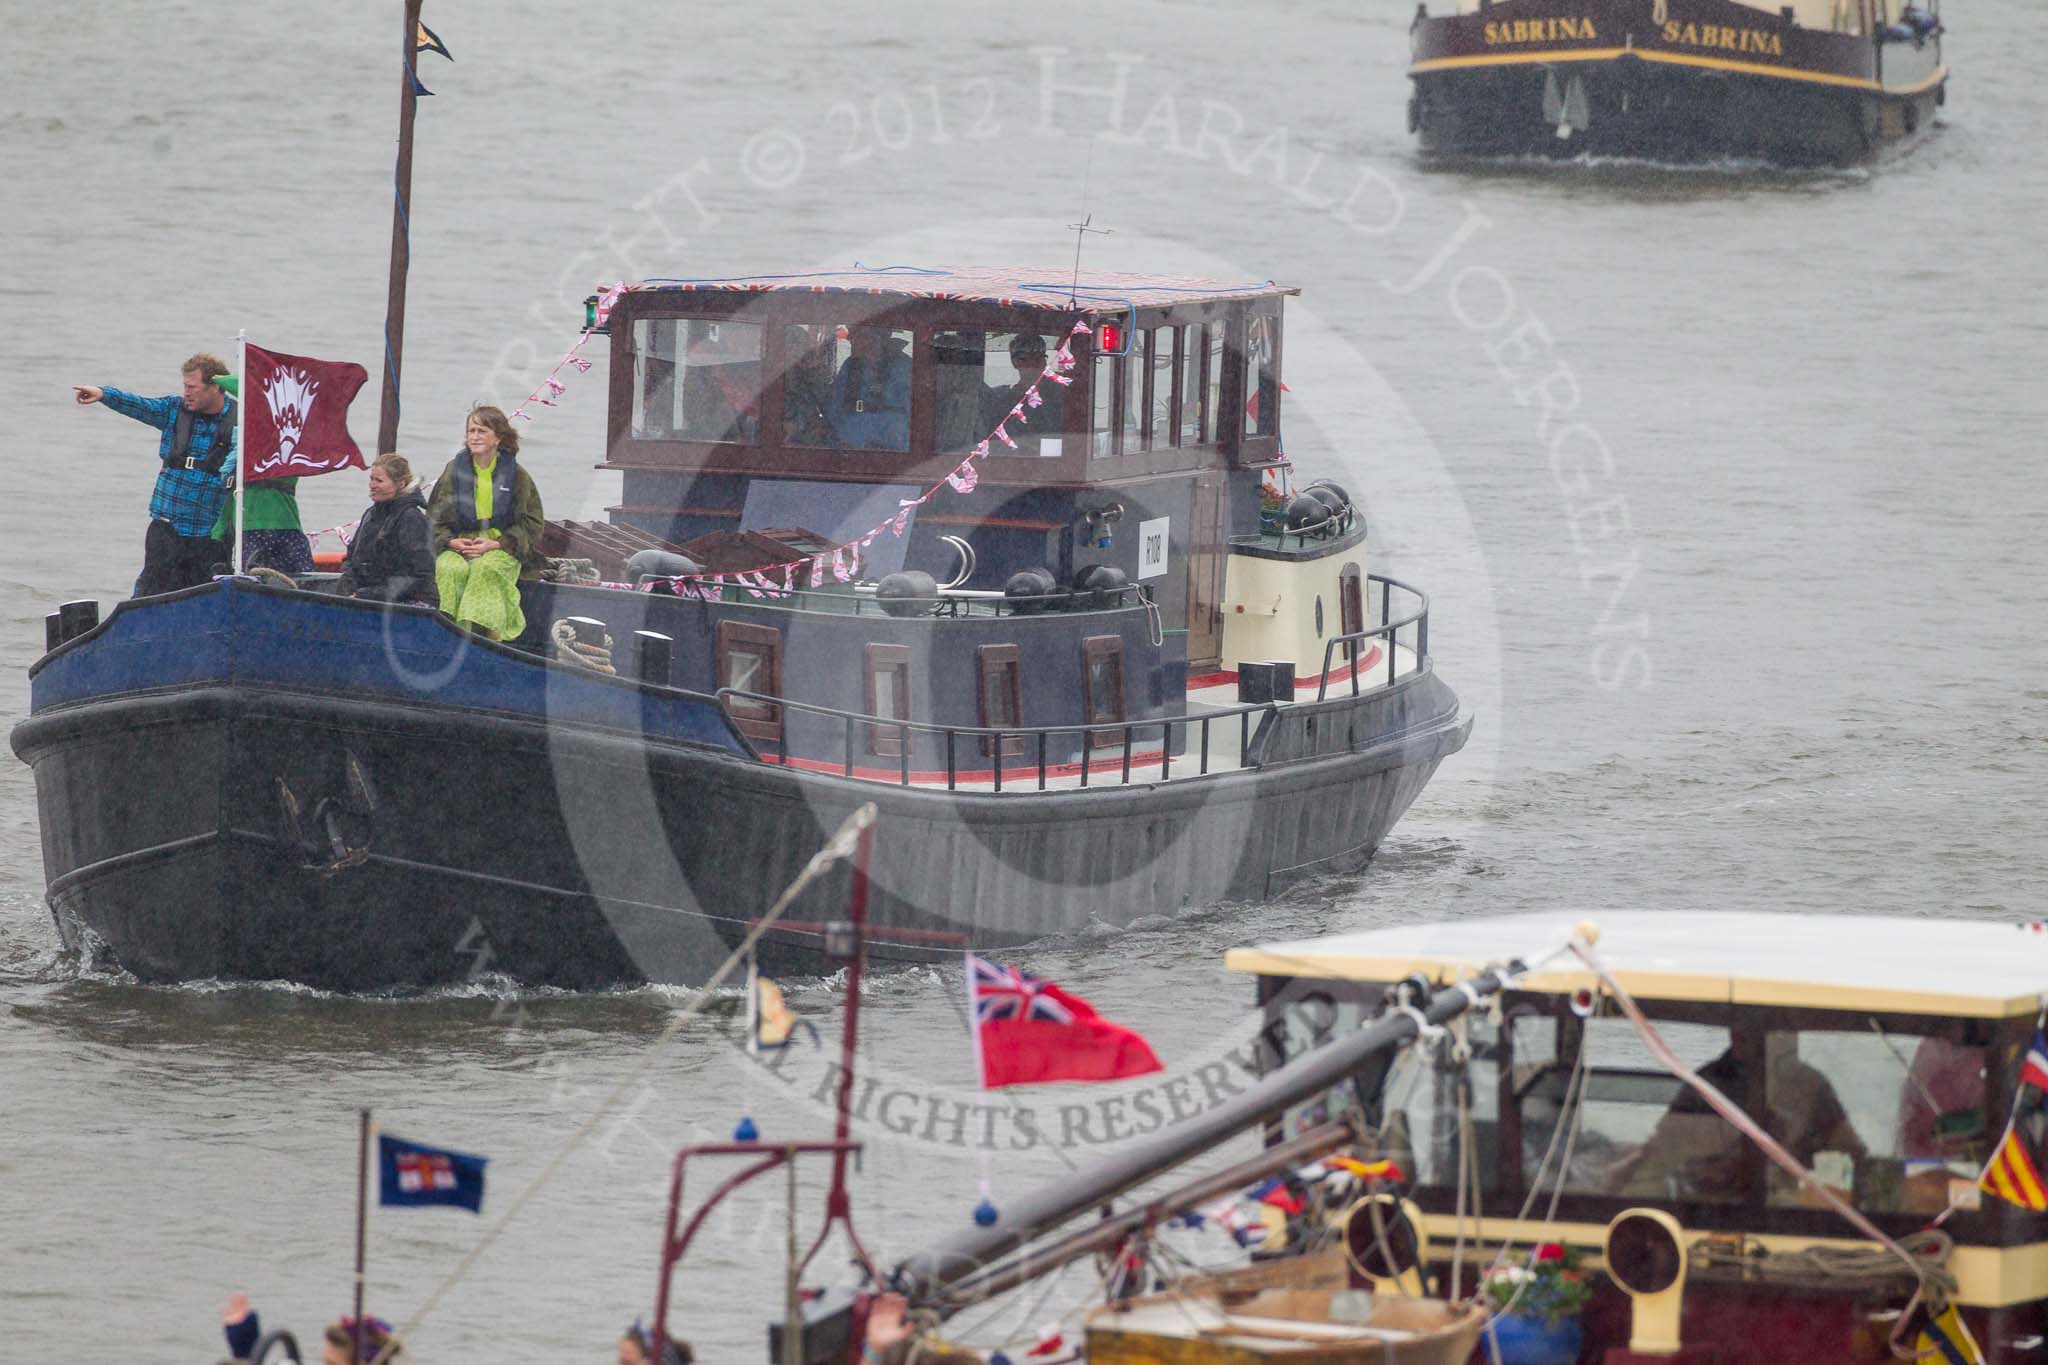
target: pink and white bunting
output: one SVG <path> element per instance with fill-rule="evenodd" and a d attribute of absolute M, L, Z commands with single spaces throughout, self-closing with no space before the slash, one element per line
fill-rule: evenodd
<path fill-rule="evenodd" d="M 1028 411 L 1044 405 L 1038 386 L 1048 380 L 1068 387 L 1079 360 L 1072 354 L 1072 336 L 1093 334 L 1086 321 L 1076 321 L 1046 368 L 990 435 L 976 444 L 966 459 L 916 498 L 899 500 L 899 511 L 883 523 L 824 554 L 741 573 L 684 575 L 646 580 L 641 589 L 662 585 L 680 596 L 717 600 L 729 580 L 755 597 L 785 596 L 795 591 L 796 571 L 807 568 L 809 583 L 823 583 L 827 567 L 838 582 L 852 583 L 861 575 L 862 549 L 869 546 L 886 530 L 898 537 L 906 535 L 910 510 L 931 500 L 943 488 L 970 494 L 979 484 L 974 462 L 988 458 L 995 440 L 1013 450 L 1019 447 L 1006 428 L 1011 421 L 1029 425 Z M 577 353 L 606 322 L 622 296 L 643 286 L 620 283 L 600 292 L 593 309 L 593 321 L 537 387 L 508 416 L 532 421 L 529 403 L 553 408 L 568 389 L 561 377 L 565 368 L 586 375 L 594 363 Z M 779 575 L 779 586 L 768 575 Z"/>

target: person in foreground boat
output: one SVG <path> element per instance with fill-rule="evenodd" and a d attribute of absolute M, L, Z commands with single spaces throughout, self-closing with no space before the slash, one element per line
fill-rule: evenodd
<path fill-rule="evenodd" d="M 207 352 L 193 354 L 182 367 L 182 393 L 147 399 L 118 388 L 75 384 L 74 397 L 79 405 L 102 403 L 115 411 L 161 430 L 158 455 L 162 465 L 152 493 L 143 565 L 131 595 L 138 598 L 170 592 L 208 581 L 218 560 L 226 559 L 212 533 L 227 497 L 234 444 L 235 406 L 218 381 L 229 374 L 224 363 Z"/>
<path fill-rule="evenodd" d="M 364 514 L 351 541 L 336 590 L 339 595 L 439 607 L 432 533 L 425 511 L 425 501 L 408 461 L 398 453 L 385 453 L 372 464 L 368 478 L 371 506 Z"/>
<path fill-rule="evenodd" d="M 636 1319 L 620 1338 L 617 1351 L 617 1365 L 691 1365 L 696 1358 L 689 1344 L 671 1335 L 657 1358 L 653 1334 L 642 1322 Z"/>
<path fill-rule="evenodd" d="M 537 579 L 544 563 L 540 547 L 544 518 L 541 499 L 533 480 L 517 462 L 519 437 L 500 408 L 480 405 L 468 413 L 464 449 L 451 461 L 436 484 L 427 506 L 433 537 L 435 580 L 441 605 L 459 623 L 493 639 L 512 640 L 526 629 L 517 586 L 523 580 Z"/>

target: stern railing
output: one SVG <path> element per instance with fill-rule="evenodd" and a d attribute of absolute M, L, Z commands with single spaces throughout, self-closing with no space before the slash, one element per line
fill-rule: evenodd
<path fill-rule="evenodd" d="M 1184 779 L 1237 769 L 1258 769 L 1355 750 L 1377 737 L 1357 727 L 1358 703 L 1383 696 L 1400 682 L 1399 647 L 1405 632 L 1417 676 L 1427 660 L 1429 602 L 1425 593 L 1397 580 L 1371 574 L 1379 590 L 1380 624 L 1326 640 L 1315 701 L 1244 703 L 1195 715 L 1075 722 L 1046 726 L 964 726 L 881 716 L 737 688 L 721 688 L 716 695 L 721 707 L 737 720 L 734 703 L 746 708 L 749 746 L 763 762 L 828 770 L 836 765 L 840 775 L 913 786 L 914 737 L 937 737 L 933 749 L 943 753 L 945 789 L 958 790 L 962 781 L 987 782 L 991 791 L 1048 791 L 1053 778 L 1078 777 L 1077 788 L 1131 785 L 1167 781 L 1180 769 Z M 836 724 L 840 739 L 836 756 L 792 754 L 790 745 L 790 716 L 806 716 Z M 1385 641 L 1385 678 L 1366 683 L 1355 665 L 1348 674 L 1349 695 L 1330 696 L 1330 670 L 1340 657 L 1357 661 L 1373 640 Z M 875 753 L 883 737 L 893 738 L 895 753 Z M 1404 614 L 1394 618 L 1395 593 L 1404 594 Z M 862 760 L 895 760 L 893 774 L 877 763 Z M 1334 714 L 1346 718 L 1345 724 L 1319 724 Z M 963 767 L 963 760 L 986 759 L 986 766 Z M 759 732 L 764 724 L 773 724 L 772 739 Z"/>

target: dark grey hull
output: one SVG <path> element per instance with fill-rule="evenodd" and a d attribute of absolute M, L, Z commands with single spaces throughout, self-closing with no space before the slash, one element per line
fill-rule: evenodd
<path fill-rule="evenodd" d="M 869 800 L 881 807 L 873 870 L 874 957 L 913 962 L 1241 898 L 1262 898 L 1300 876 L 1360 868 L 1471 726 L 1452 692 L 1427 671 L 1359 698 L 1282 708 L 1267 719 L 1254 748 L 1260 767 L 1168 783 L 998 795 L 904 787 L 788 769 L 712 748 L 578 724 L 422 703 L 230 684 L 82 702 L 30 718 L 15 731 L 14 748 L 35 767 L 51 907 L 68 945 L 104 953 L 143 980 L 290 980 L 338 990 L 407 989 L 495 974 L 563 988 L 704 980 L 852 809 Z M 829 876 L 796 903 L 762 949 L 763 970 L 796 974 L 824 969 L 819 926 L 842 913 L 844 882 Z"/>

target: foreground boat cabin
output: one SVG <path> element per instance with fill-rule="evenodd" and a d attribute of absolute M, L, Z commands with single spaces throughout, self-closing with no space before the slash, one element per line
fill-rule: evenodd
<path fill-rule="evenodd" d="M 2005 924 L 1820 915 L 1603 914 L 1599 953 L 1673 1049 L 1888 1236 L 1912 1247 L 1935 1219 L 1954 1248 L 1938 1261 L 1988 1362 L 2038 1360 L 2048 1321 L 2048 1216 L 1986 1194 L 1977 1184 L 2013 1113 L 2021 1065 L 2048 995 L 2048 936 Z M 1673 1327 L 1693 1362 L 1854 1362 L 1890 1359 L 1884 1339 L 1916 1287 L 1915 1276 L 1782 1171 L 1655 1060 L 1591 974 L 1569 958 L 1518 980 L 1495 1015 L 1469 1015 L 1470 1132 L 1475 1164 L 1465 1207 L 1463 1265 L 1487 1264 L 1500 1244 L 1568 1243 L 1604 1272 L 1584 1318 L 1589 1350 L 1626 1347 L 1651 1309 L 1618 1286 L 1613 1228 L 1671 1219 Z M 1375 1012 L 1386 988 L 1414 976 L 1440 989 L 1507 957 L 1564 942 L 1572 927 L 1563 917 L 1526 916 L 1450 922 L 1235 950 L 1229 965 L 1256 974 L 1268 1024 L 1298 1048 L 1345 1034 Z M 1459 1068 L 1448 1046 L 1404 1051 L 1400 1060 L 1290 1113 L 1274 1137 L 1357 1112 L 1415 1181 L 1404 1206 L 1420 1236 L 1413 1258 L 1443 1293 L 1458 1239 Z"/>

